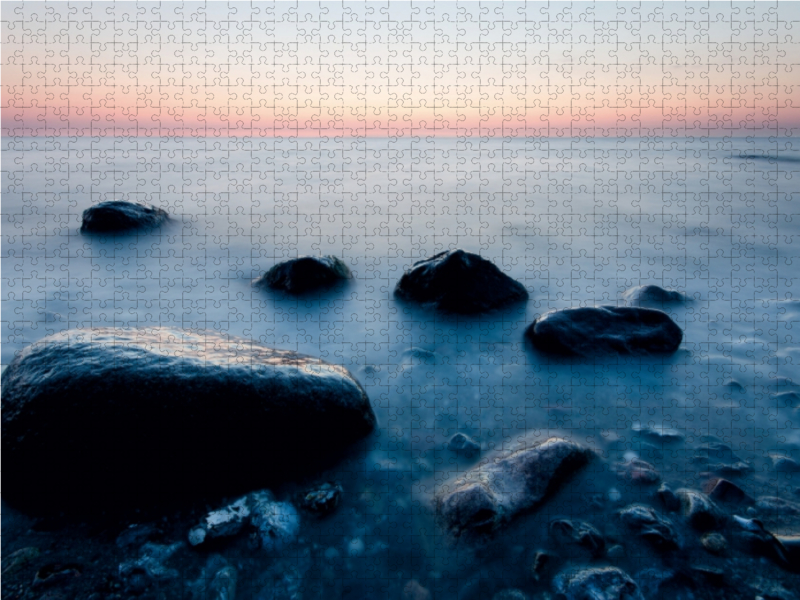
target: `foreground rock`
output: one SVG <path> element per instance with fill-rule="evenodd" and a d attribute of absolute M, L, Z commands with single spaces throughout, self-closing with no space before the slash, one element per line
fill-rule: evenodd
<path fill-rule="evenodd" d="M 464 535 L 468 537 L 488 533 L 507 523 L 519 513 L 538 504 L 570 476 L 588 462 L 594 453 L 576 443 L 558 438 L 552 438 L 544 442 L 523 448 L 505 455 L 489 457 L 435 497 L 437 512 L 445 528 L 456 537 Z"/>
<path fill-rule="evenodd" d="M 605 568 L 591 568 L 576 570 L 570 570 L 560 574 L 554 579 L 554 587 L 556 592 L 563 595 L 568 600 L 644 600 L 640 590 L 637 585 L 627 573 L 615 567 L 607 567 Z"/>
<path fill-rule="evenodd" d="M 621 510 L 618 515 L 622 523 L 634 533 L 650 543 L 658 549 L 664 551 L 675 550 L 681 547 L 682 543 L 675 527 L 670 519 L 662 516 L 651 507 L 645 505 L 635 504 Z"/>
<path fill-rule="evenodd" d="M 280 263 L 272 267 L 269 271 L 253 282 L 254 286 L 265 287 L 285 291 L 292 294 L 298 294 L 329 287 L 340 281 L 352 278 L 352 273 L 346 264 L 336 256 L 328 255 L 319 257 L 305 256 Z"/>
<path fill-rule="evenodd" d="M 171 493 L 189 493 L 201 490 L 222 492 L 263 485 L 263 480 L 289 476 L 335 459 L 336 452 L 365 436 L 376 426 L 375 417 L 364 390 L 346 369 L 295 353 L 267 348 L 245 339 L 163 328 L 122 330 L 101 328 L 68 331 L 46 338 L 24 350 L 2 374 L 2 439 L 4 494 L 11 500 L 21 497 L 49 502 L 55 492 L 61 502 L 72 497 L 84 502 L 128 499 L 134 502 L 161 501 Z M 297 452 L 287 451 L 287 442 L 300 447 Z"/>
<path fill-rule="evenodd" d="M 168 220 L 168 213 L 156 207 L 121 201 L 103 202 L 83 211 L 81 233 L 104 233 L 123 232 L 158 227 Z"/>
<path fill-rule="evenodd" d="M 440 253 L 428 259 L 414 263 L 411 269 L 403 274 L 395 289 L 395 295 L 401 299 L 425 304 L 444 311 L 467 314 L 485 312 L 528 299 L 528 293 L 523 285 L 507 276 L 491 262 L 477 255 L 459 249 Z"/>
<path fill-rule="evenodd" d="M 676 305 L 685 304 L 688 300 L 686 295 L 676 291 L 667 290 L 655 285 L 646 285 L 632 288 L 623 293 L 622 297 L 629 306 L 637 306 L 657 308 L 661 309 L 670 305 Z"/>
<path fill-rule="evenodd" d="M 682 340 L 682 331 L 666 313 L 653 309 L 608 306 L 606 307 L 574 308 L 550 312 L 535 320 L 526 331 L 527 336 L 540 351 L 569 356 L 591 356 L 601 354 L 639 355 L 671 354 L 677 350 Z"/>

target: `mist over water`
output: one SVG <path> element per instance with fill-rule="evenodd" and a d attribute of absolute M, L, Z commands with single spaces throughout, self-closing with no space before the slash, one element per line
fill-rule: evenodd
<path fill-rule="evenodd" d="M 682 434 L 688 448 L 710 435 L 723 440 L 754 465 L 756 481 L 771 450 L 800 457 L 800 430 L 796 407 L 774 398 L 777 393 L 800 389 L 800 254 L 800 150 L 785 138 L 601 139 L 369 139 L 9 138 L 3 147 L 2 362 L 5 366 L 28 344 L 67 328 L 167 326 L 212 330 L 307 354 L 347 367 L 366 388 L 380 423 L 364 454 L 341 468 L 360 490 L 390 489 L 393 483 L 374 474 L 393 472 L 409 507 L 427 507 L 434 489 L 464 468 L 444 447 L 455 431 L 469 433 L 488 451 L 510 446 L 524 436 L 568 435 L 608 455 L 630 445 L 640 427 Z M 530 348 L 523 340 L 524 328 L 546 311 L 577 306 L 622 305 L 622 292 L 647 283 L 685 292 L 693 301 L 668 310 L 685 334 L 678 353 L 664 358 L 553 359 Z M 400 275 L 416 261 L 454 247 L 481 254 L 528 288 L 530 299 L 524 306 L 475 317 L 448 316 L 396 301 L 391 293 Z M 326 293 L 291 298 L 252 287 L 250 282 L 277 262 L 307 254 L 335 254 L 349 264 L 355 279 Z M 79 232 L 82 210 L 107 199 L 155 204 L 173 215 L 172 223 L 150 234 L 86 237 Z M 391 516 L 421 537 L 409 555 L 428 556 L 435 569 L 444 553 L 423 508 Z M 678 453 L 660 466 L 664 477 L 692 481 L 687 458 Z M 336 522 L 306 536 L 358 536 L 359 527 Z M 372 543 L 393 543 L 399 533 L 377 529 Z M 287 441 L 287 452 L 302 451 L 303 440 Z M 764 478 L 777 496 L 781 484 Z"/>

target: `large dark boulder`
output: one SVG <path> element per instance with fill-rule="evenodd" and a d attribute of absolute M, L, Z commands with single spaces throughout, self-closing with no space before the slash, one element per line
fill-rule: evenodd
<path fill-rule="evenodd" d="M 370 433 L 377 423 L 365 391 L 346 369 L 289 351 L 270 349 L 246 339 L 165 328 L 131 329 L 102 328 L 68 331 L 48 337 L 25 349 L 2 374 L 2 444 L 4 497 L 62 503 L 72 497 L 88 502 L 108 497 L 146 500 L 177 493 L 202 491 L 232 493 L 324 465 L 341 450 Z"/>
<path fill-rule="evenodd" d="M 425 304 L 444 311 L 466 314 L 483 312 L 507 306 L 528 299 L 528 293 L 523 285 L 507 276 L 491 262 L 477 255 L 458 249 L 440 253 L 430 258 L 414 263 L 411 269 L 404 273 L 395 288 L 395 296 L 400 299 Z"/>
<path fill-rule="evenodd" d="M 252 282 L 255 286 L 281 290 L 294 294 L 299 294 L 318 289 L 329 287 L 339 281 L 352 278 L 351 272 L 347 265 L 336 256 L 329 255 L 319 257 L 305 256 L 276 264 L 265 274 Z"/>
<path fill-rule="evenodd" d="M 444 527 L 456 538 L 463 536 L 472 541 L 492 532 L 505 525 L 520 513 L 537 505 L 592 458 L 594 453 L 574 442 L 559 438 L 551 438 L 541 443 L 528 445 L 510 453 L 490 456 L 453 483 L 442 487 L 435 499 L 437 512 Z"/>
<path fill-rule="evenodd" d="M 153 206 L 149 206 L 122 201 L 106 201 L 83 211 L 81 233 L 103 233 L 126 232 L 139 229 L 157 228 L 169 219 L 168 213 L 161 209 Z"/>
<path fill-rule="evenodd" d="M 680 345 L 683 335 L 679 326 L 663 311 L 642 308 L 604 306 L 600 307 L 573 308 L 549 312 L 534 321 L 525 332 L 536 348 L 545 352 L 570 356 L 591 356 L 601 354 L 641 355 L 674 353 Z"/>

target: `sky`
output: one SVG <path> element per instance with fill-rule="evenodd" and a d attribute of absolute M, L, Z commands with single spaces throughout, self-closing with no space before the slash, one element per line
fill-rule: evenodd
<path fill-rule="evenodd" d="M 5 136 L 103 135 L 116 136 L 493 136 L 772 135 L 791 136 L 800 131 L 800 2 L 691 3 L 461 3 L 457 2 L 295 3 L 2 3 L 2 129 Z"/>

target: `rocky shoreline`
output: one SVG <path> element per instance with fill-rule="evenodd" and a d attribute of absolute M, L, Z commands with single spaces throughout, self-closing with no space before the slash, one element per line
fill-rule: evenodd
<path fill-rule="evenodd" d="M 542 600 L 617 600 L 717 598 L 787 600 L 800 598 L 800 463 L 778 448 L 764 465 L 723 439 L 709 434 L 695 439 L 655 422 L 626 424 L 617 437 L 593 444 L 569 435 L 519 429 L 507 445 L 489 450 L 465 431 L 454 434 L 437 449 L 453 468 L 432 473 L 408 463 L 375 460 L 372 453 L 388 440 L 363 387 L 346 368 L 319 359 L 216 333 L 163 328 L 70 330 L 44 338 L 25 349 L 3 373 L 4 534 L 3 539 L 3 598 L 103 600 L 181 598 L 195 600 L 347 598 Z M 667 356 L 679 350 L 684 332 L 660 307 L 692 301 L 678 292 L 647 286 L 625 294 L 626 307 L 580 307 L 545 313 L 521 333 L 539 352 L 581 360 L 623 356 Z M 529 298 L 526 289 L 477 255 L 454 249 L 417 263 L 397 282 L 396 298 L 444 313 L 473 314 L 498 310 Z M 338 257 L 283 262 L 254 284 L 295 294 L 324 289 L 351 275 Z"/>

